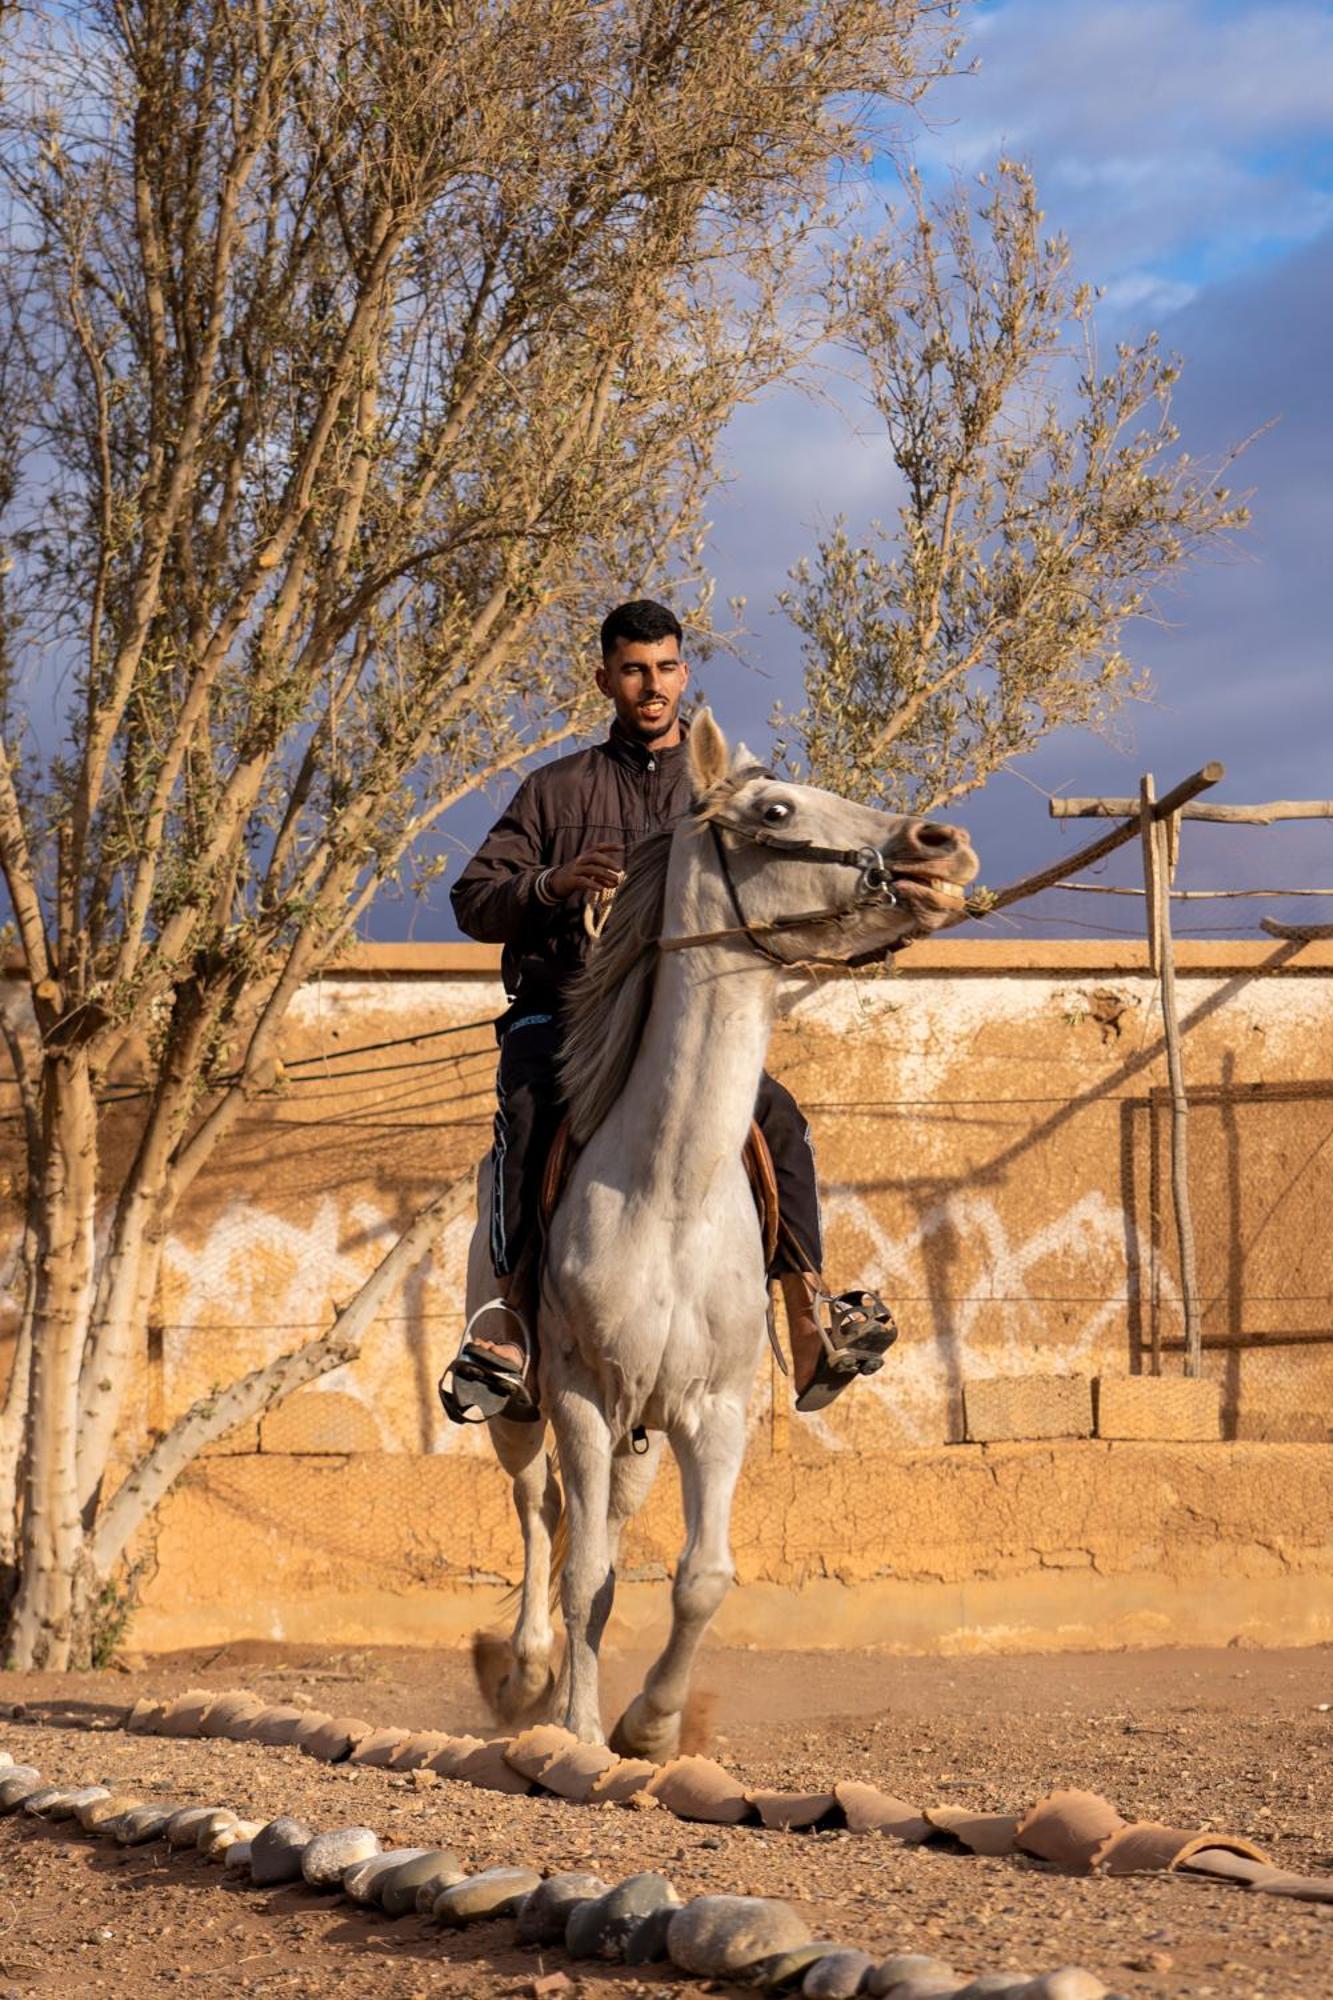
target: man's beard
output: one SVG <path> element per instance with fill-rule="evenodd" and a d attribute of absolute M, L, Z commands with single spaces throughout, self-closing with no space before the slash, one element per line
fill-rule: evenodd
<path fill-rule="evenodd" d="M 676 723 L 678 715 L 678 704 L 674 706 L 668 703 L 659 714 L 650 717 L 634 708 L 629 726 L 633 734 L 643 742 L 650 743 L 669 733 Z"/>

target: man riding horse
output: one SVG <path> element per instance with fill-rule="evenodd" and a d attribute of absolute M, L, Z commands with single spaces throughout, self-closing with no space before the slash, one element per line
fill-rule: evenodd
<path fill-rule="evenodd" d="M 445 1409 L 455 1421 L 536 1417 L 532 1306 L 543 1172 L 562 1114 L 559 1074 L 563 999 L 593 945 L 596 911 L 616 889 L 634 841 L 685 816 L 693 803 L 684 723 L 679 713 L 690 670 L 681 655 L 682 627 L 669 609 L 648 599 L 617 606 L 603 622 L 597 684 L 615 711 L 606 740 L 540 767 L 527 777 L 453 887 L 452 904 L 461 928 L 476 940 L 503 944 L 502 975 L 510 1006 L 500 1021 L 490 1234 L 496 1296 L 470 1322 L 460 1351 L 440 1385 Z M 798 1411 L 821 1411 L 859 1372 L 872 1373 L 897 1335 L 891 1316 L 873 1293 L 858 1293 L 830 1302 L 823 1290 L 820 1210 L 808 1124 L 789 1092 L 765 1071 L 753 1114 L 771 1155 L 780 1219 L 778 1246 L 770 1265 L 785 1299 Z M 491 1321 L 482 1334 L 471 1330 L 483 1314 Z"/>

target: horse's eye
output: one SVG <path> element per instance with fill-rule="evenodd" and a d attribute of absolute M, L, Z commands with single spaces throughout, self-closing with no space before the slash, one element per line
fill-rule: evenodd
<path fill-rule="evenodd" d="M 792 814 L 792 808 L 789 803 L 780 800 L 771 802 L 764 807 L 762 816 L 765 822 L 772 825 L 780 824 L 788 820 Z"/>

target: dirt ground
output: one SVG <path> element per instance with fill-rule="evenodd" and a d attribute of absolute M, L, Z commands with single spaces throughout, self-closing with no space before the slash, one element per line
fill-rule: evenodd
<path fill-rule="evenodd" d="M 109 1724 L 139 1694 L 236 1685 L 381 1722 L 459 1730 L 486 1724 L 462 1653 L 329 1653 L 249 1646 L 153 1661 L 140 1672 L 65 1677 L 0 1675 L 0 1744 L 57 1780 L 113 1782 L 151 1800 L 227 1804 L 256 1818 L 293 1811 L 317 1828 L 365 1822 L 393 1845 L 453 1844 L 467 1863 L 592 1868 L 611 1881 L 646 1867 L 664 1870 L 684 1895 L 730 1891 L 787 1896 L 803 1906 L 817 1934 L 877 1952 L 929 1950 L 965 1973 L 1082 1963 L 1122 1994 L 1325 2000 L 1333 1993 L 1333 1906 L 1298 1904 L 1182 1876 L 1098 1880 L 1061 1877 L 1035 1863 L 967 1857 L 866 1836 L 793 1834 L 687 1825 L 666 1815 L 503 1797 L 445 1781 L 428 1787 L 369 1768 L 321 1766 L 290 1749 L 128 1736 Z M 1247 1835 L 1285 1867 L 1333 1872 L 1333 1648 L 1291 1652 L 1238 1650 L 944 1661 L 855 1654 L 709 1652 L 700 1677 L 711 1699 L 711 1751 L 750 1782 L 816 1789 L 839 1777 L 865 1777 L 911 1801 L 1018 1811 L 1058 1784 L 1102 1791 L 1126 1815 Z M 519 1996 L 562 1957 L 511 1950 L 507 1923 L 442 1936 L 425 1920 L 388 1921 L 302 1889 L 261 1890 L 224 1883 L 218 1867 L 148 1849 L 119 1850 L 25 1820 L 0 1820 L 0 1996 L 54 1993 L 340 1995 L 406 2000 L 433 1995 Z M 572 2000 L 699 1992 L 670 1973 L 569 1967 Z M 626 1654 L 607 1660 L 607 1716 L 615 1715 L 646 1661 Z"/>

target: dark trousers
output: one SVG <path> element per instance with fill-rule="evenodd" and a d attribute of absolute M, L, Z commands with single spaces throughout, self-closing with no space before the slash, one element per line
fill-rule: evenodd
<path fill-rule="evenodd" d="M 549 1148 L 563 1116 L 556 1069 L 561 1029 L 555 1014 L 518 1012 L 502 1031 L 496 1087 L 497 1105 L 494 1130 L 491 1253 L 497 1275 L 510 1275 L 538 1226 L 541 1177 Z M 815 1165 L 807 1121 L 789 1092 L 764 1071 L 754 1111 L 773 1158 L 783 1232 L 770 1274 L 822 1267 L 823 1243 Z"/>

